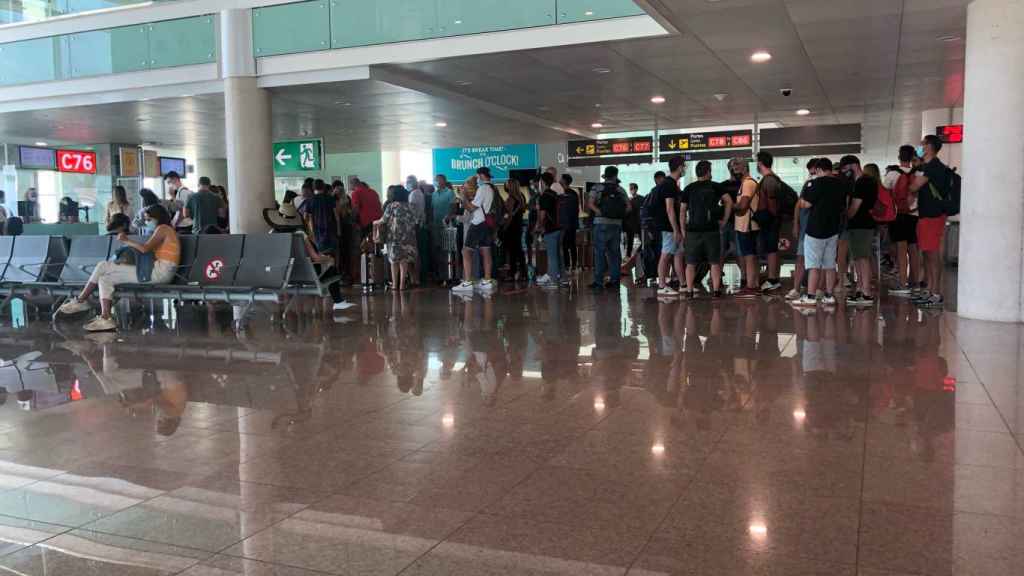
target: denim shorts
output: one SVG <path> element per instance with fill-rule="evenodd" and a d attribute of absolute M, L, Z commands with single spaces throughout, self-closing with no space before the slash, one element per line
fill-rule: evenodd
<path fill-rule="evenodd" d="M 805 252 L 805 269 L 835 270 L 839 236 L 835 236 L 825 239 L 820 239 L 807 235 L 804 240 Z"/>
<path fill-rule="evenodd" d="M 674 255 L 678 252 L 680 248 L 674 237 L 673 233 L 663 231 L 661 234 L 662 245 L 661 254 Z"/>

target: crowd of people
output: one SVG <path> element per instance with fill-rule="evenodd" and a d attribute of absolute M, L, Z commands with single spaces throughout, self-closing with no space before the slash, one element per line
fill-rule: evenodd
<path fill-rule="evenodd" d="M 850 307 L 874 306 L 883 280 L 874 273 L 881 264 L 895 281 L 887 293 L 929 308 L 944 307 L 942 246 L 947 217 L 959 212 L 959 177 L 937 157 L 943 142 L 927 135 L 919 148 L 901 146 L 898 161 L 884 171 L 849 154 L 835 163 L 824 157 L 807 162 L 807 178 L 799 195 L 773 171 L 774 157 L 765 151 L 755 156 L 759 180 L 751 177 L 748 158 L 729 160 L 730 179 L 714 183 L 710 161 L 697 162 L 694 181 L 680 189 L 686 165 L 682 156 L 668 160 L 669 173 L 657 172 L 652 192 L 642 197 L 636 184 L 622 187 L 617 166 L 606 166 L 601 181 L 580 197 L 570 176 L 549 167 L 524 186 L 514 179 L 505 182 L 501 194 L 488 167 L 482 167 L 457 190 L 440 174 L 433 185 L 410 175 L 405 184 L 389 186 L 383 204 L 378 193 L 354 175 L 348 182 L 306 179 L 299 193 L 287 191 L 276 214 L 307 233 L 306 248 L 322 276 L 338 277 L 329 283 L 335 312 L 355 306 L 343 298 L 341 287 L 352 283 L 353 254 L 387 255 L 392 288 L 399 291 L 433 283 L 446 283 L 459 295 L 492 294 L 497 290 L 496 261 L 507 264 L 507 282 L 531 282 L 545 291 L 569 287 L 573 273 L 582 268 L 580 244 L 591 251 L 591 290 L 621 290 L 623 274 L 635 274 L 639 286 L 652 279 L 657 299 L 694 298 L 706 291 L 713 298 L 750 298 L 781 290 L 780 231 L 789 221 L 797 247 L 792 287 L 785 299 L 803 309 L 835 305 L 840 295 Z M 178 173 L 165 176 L 168 199 L 162 200 L 149 190 L 141 190 L 142 207 L 134 215 L 124 187 L 116 186 L 105 216 L 107 227 L 131 253 L 96 267 L 82 294 L 61 306 L 60 313 L 75 314 L 87 308 L 89 296 L 98 289 L 103 311 L 87 328 L 112 330 L 111 297 L 119 282 L 170 282 L 180 261 L 178 234 L 224 233 L 228 226 L 227 192 L 203 176 L 195 193 L 184 186 Z M 733 253 L 742 278 L 738 289 L 727 292 L 722 268 Z M 589 219 L 589 242 L 578 243 L 581 212 Z M 457 250 L 461 266 L 449 267 Z M 887 244 L 884 256 L 874 250 Z M 128 237 L 140 233 L 141 242 Z"/>

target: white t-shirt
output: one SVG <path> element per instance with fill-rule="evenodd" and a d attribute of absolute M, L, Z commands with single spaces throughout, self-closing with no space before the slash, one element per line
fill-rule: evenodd
<path fill-rule="evenodd" d="M 188 201 L 193 192 L 186 187 L 181 185 L 177 192 L 176 201 L 180 203 L 180 206 L 185 207 L 188 205 Z M 191 227 L 193 222 L 191 218 L 184 218 L 183 213 L 181 217 L 174 224 L 175 227 Z"/>
<path fill-rule="evenodd" d="M 477 207 L 472 216 L 471 224 L 476 225 L 484 223 L 486 219 L 486 215 L 490 210 L 495 197 L 495 191 L 493 185 L 489 183 L 481 183 L 471 204 Z"/>

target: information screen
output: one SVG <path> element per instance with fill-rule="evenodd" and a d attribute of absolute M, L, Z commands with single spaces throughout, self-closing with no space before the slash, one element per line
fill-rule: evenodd
<path fill-rule="evenodd" d="M 57 150 L 57 164 L 59 172 L 87 174 L 96 174 L 96 154 L 90 151 L 68 150 Z"/>
<path fill-rule="evenodd" d="M 653 137 L 633 137 L 631 138 L 588 140 L 577 140 L 569 141 L 568 146 L 569 156 L 575 158 L 589 158 L 614 155 L 639 154 L 650 154 L 653 150 Z"/>
<path fill-rule="evenodd" d="M 956 124 L 937 127 L 936 133 L 944 143 L 963 143 L 964 131 L 964 124 Z"/>
<path fill-rule="evenodd" d="M 738 148 L 749 148 L 752 144 L 752 132 L 749 130 L 739 131 L 704 133 L 696 132 L 661 136 L 659 142 L 661 151 L 666 153 L 679 152 L 717 150 L 724 150 Z"/>
<path fill-rule="evenodd" d="M 52 149 L 23 146 L 19 146 L 19 166 L 26 169 L 51 170 L 57 170 L 57 164 L 56 151 Z"/>
<path fill-rule="evenodd" d="M 160 157 L 159 160 L 161 177 L 172 171 L 176 172 L 180 176 L 184 178 L 186 175 L 186 162 L 184 158 L 164 157 Z"/>

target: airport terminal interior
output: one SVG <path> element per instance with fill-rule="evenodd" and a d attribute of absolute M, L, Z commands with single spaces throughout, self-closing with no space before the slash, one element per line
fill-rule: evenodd
<path fill-rule="evenodd" d="M 0 576 L 626 576 L 1007 576 L 1024 574 L 1024 202 L 1024 2 L 1004 0 L 0 0 Z"/>

